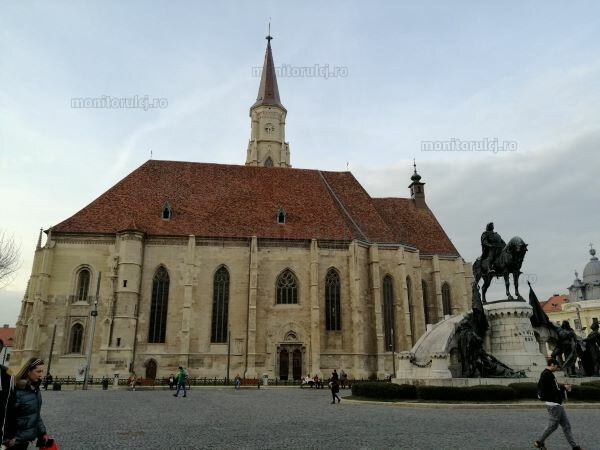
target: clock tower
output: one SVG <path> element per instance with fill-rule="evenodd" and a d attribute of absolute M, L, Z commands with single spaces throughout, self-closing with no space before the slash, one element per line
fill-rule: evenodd
<path fill-rule="evenodd" d="M 257 99 L 250 109 L 251 127 L 251 136 L 248 144 L 246 165 L 262 166 L 291 167 L 290 160 L 289 144 L 285 140 L 285 121 L 287 112 L 280 100 L 275 69 L 270 42 L 273 38 L 269 35 L 265 38 L 268 40 Z"/>

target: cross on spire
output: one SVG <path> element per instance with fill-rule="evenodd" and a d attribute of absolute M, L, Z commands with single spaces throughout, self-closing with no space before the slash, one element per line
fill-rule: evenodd
<path fill-rule="evenodd" d="M 268 29 L 268 35 L 266 37 L 267 40 L 269 45 L 270 45 L 270 42 L 273 38 L 270 31 L 271 24 L 270 22 L 271 18 L 269 18 Z"/>

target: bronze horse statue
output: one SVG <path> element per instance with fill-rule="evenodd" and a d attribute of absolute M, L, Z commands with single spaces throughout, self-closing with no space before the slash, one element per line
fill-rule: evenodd
<path fill-rule="evenodd" d="M 504 247 L 492 263 L 491 270 L 484 274 L 481 265 L 481 258 L 477 258 L 473 265 L 473 273 L 476 286 L 483 277 L 484 282 L 482 288 L 482 301 L 486 304 L 486 292 L 490 285 L 493 278 L 503 277 L 505 282 L 507 299 L 514 300 L 509 289 L 510 284 L 509 275 L 513 274 L 513 279 L 515 294 L 519 300 L 524 300 L 519 293 L 518 288 L 518 279 L 521 273 L 520 269 L 522 265 L 528 245 L 520 237 L 514 236 Z"/>

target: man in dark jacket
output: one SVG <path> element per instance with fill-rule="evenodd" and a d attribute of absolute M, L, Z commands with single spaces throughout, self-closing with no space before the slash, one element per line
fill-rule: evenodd
<path fill-rule="evenodd" d="M 539 439 L 534 442 L 534 447 L 542 449 L 546 449 L 544 442 L 560 425 L 566 438 L 573 450 L 583 450 L 575 442 L 571 430 L 571 426 L 562 404 L 565 397 L 565 393 L 571 390 L 571 385 L 559 385 L 553 373 L 560 368 L 556 359 L 550 358 L 546 369 L 542 373 L 538 385 L 538 394 L 541 400 L 545 402 L 548 410 L 550 421 L 548 426 Z"/>
<path fill-rule="evenodd" d="M 6 367 L 0 365 L 0 443 L 11 440 L 15 435 L 15 430 L 16 426 L 14 409 L 15 405 L 15 391 L 14 378 L 8 372 Z M 0 339 L 0 352 L 2 351 L 3 343 Z"/>

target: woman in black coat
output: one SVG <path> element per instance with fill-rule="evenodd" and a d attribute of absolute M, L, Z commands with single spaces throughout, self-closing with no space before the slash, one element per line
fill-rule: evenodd
<path fill-rule="evenodd" d="M 41 417 L 41 413 L 42 399 L 40 389 L 40 385 L 43 377 L 44 369 L 44 363 L 41 359 L 31 358 L 23 367 L 16 376 L 16 400 L 15 404 L 16 430 L 15 436 L 9 443 L 9 449 L 14 450 L 23 450 L 28 448 L 30 442 L 38 439 L 37 447 L 46 447 L 49 442 L 45 426 Z"/>

